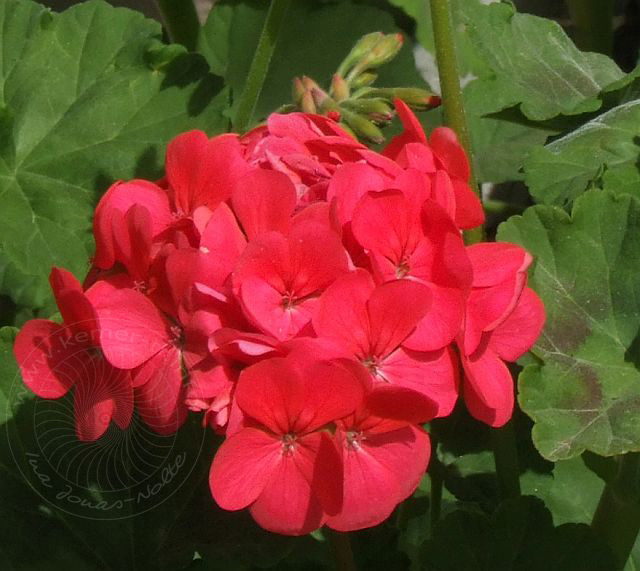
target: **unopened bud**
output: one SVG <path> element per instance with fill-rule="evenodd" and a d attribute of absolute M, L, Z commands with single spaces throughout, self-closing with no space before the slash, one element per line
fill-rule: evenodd
<path fill-rule="evenodd" d="M 342 106 L 361 115 L 365 116 L 370 120 L 376 123 L 385 123 L 391 121 L 394 115 L 394 111 L 393 107 L 389 101 L 382 98 L 372 98 L 370 99 L 350 99 L 342 102 Z"/>
<path fill-rule="evenodd" d="M 343 109 L 342 118 L 358 137 L 360 137 L 377 144 L 384 142 L 384 136 L 378 127 L 371 121 L 356 113 Z"/>
<path fill-rule="evenodd" d="M 371 85 L 376 80 L 378 76 L 376 73 L 368 71 L 363 72 L 351 81 L 351 88 L 356 89 Z"/>
<path fill-rule="evenodd" d="M 292 84 L 292 99 L 296 105 L 301 105 L 302 98 L 307 90 L 306 90 L 301 79 L 297 77 L 295 77 Z"/>
<path fill-rule="evenodd" d="M 371 51 L 384 37 L 383 32 L 373 32 L 368 34 L 367 34 L 358 40 L 352 49 L 340 65 L 337 72 L 340 75 L 344 77 L 351 67 L 355 65 Z"/>
<path fill-rule="evenodd" d="M 391 100 L 397 98 L 402 100 L 408 105 L 413 108 L 422 110 L 437 107 L 441 102 L 440 97 L 427 90 L 416 88 L 371 88 L 357 94 L 358 96 L 367 98 L 372 97 L 376 98 L 380 97 Z"/>
<path fill-rule="evenodd" d="M 376 68 L 386 63 L 395 57 L 402 47 L 403 43 L 403 36 L 399 33 L 385 35 L 385 36 L 377 43 L 367 58 L 368 62 L 367 68 Z"/>
<path fill-rule="evenodd" d="M 302 97 L 299 105 L 302 111 L 306 113 L 313 113 L 313 114 L 317 113 L 317 109 L 313 98 L 312 91 L 306 90 Z"/>
<path fill-rule="evenodd" d="M 333 98 L 337 101 L 341 101 L 348 98 L 350 93 L 349 86 L 343 77 L 337 74 L 334 74 L 332 80 L 331 88 L 330 93 Z"/>

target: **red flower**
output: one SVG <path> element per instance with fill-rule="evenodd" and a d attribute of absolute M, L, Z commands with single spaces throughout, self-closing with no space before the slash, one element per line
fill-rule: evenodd
<path fill-rule="evenodd" d="M 276 232 L 263 233 L 250 242 L 241 258 L 233 275 L 234 288 L 247 317 L 257 328 L 279 340 L 290 339 L 298 334 L 310 323 L 313 310 L 322 291 L 348 268 L 347 256 L 337 234 L 329 228 L 312 220 L 300 220 L 286 235 Z"/>
<path fill-rule="evenodd" d="M 55 399 L 63 396 L 74 386 L 74 406 L 76 433 L 79 440 L 93 441 L 99 438 L 107 429 L 112 418 L 123 430 L 129 425 L 133 408 L 133 395 L 129 372 L 114 367 L 104 359 L 100 351 L 98 340 L 100 330 L 96 313 L 74 276 L 65 270 L 54 268 L 50 276 L 50 282 L 59 309 L 64 321 L 62 326 L 48 320 L 38 319 L 28 321 L 18 334 L 14 347 L 14 352 L 25 383 L 35 394 L 43 398 Z"/>
<path fill-rule="evenodd" d="M 411 186 L 412 193 L 392 190 L 366 194 L 358 203 L 353 213 L 352 228 L 355 238 L 369 253 L 374 271 L 380 281 L 403 279 L 417 280 L 429 287 L 432 298 L 431 310 L 420 321 L 414 334 L 403 343 L 407 347 L 419 350 L 436 350 L 448 345 L 455 337 L 460 329 L 464 313 L 465 301 L 472 278 L 471 267 L 459 232 L 454 223 L 437 203 L 420 196 L 420 189 Z"/>
<path fill-rule="evenodd" d="M 458 343 L 465 373 L 464 398 L 468 409 L 474 417 L 496 428 L 503 425 L 511 418 L 514 402 L 513 377 L 503 361 L 514 362 L 532 347 L 542 329 L 545 319 L 544 306 L 532 289 L 526 287 L 526 271 L 532 260 L 530 255 L 519 246 L 503 243 L 482 243 L 467 248 L 474 272 L 474 280 L 467 306 L 466 325 Z"/>
<path fill-rule="evenodd" d="M 429 289 L 418 281 L 396 280 L 376 287 L 370 275 L 365 270 L 357 270 L 336 280 L 321 296 L 312 322 L 317 335 L 331 340 L 347 354 L 359 361 L 369 370 L 374 381 L 402 386 L 423 394 L 437 403 L 439 417 L 450 413 L 457 398 L 457 372 L 450 349 L 444 348 L 437 351 L 414 351 L 403 345 L 429 310 L 432 301 Z"/>
<path fill-rule="evenodd" d="M 240 376 L 235 396 L 240 409 L 254 424 L 243 428 L 225 440 L 215 456 L 210 473 L 210 487 L 215 500 L 223 509 L 236 510 L 249 507 L 252 515 L 261 526 L 271 531 L 291 535 L 302 535 L 320 527 L 329 516 L 339 513 L 342 507 L 342 468 L 339 454 L 326 427 L 331 423 L 353 412 L 362 399 L 362 388 L 359 381 L 346 369 L 336 364 L 312 361 L 306 353 L 300 359 L 293 354 L 285 358 L 274 358 L 262 361 L 246 369 Z"/>

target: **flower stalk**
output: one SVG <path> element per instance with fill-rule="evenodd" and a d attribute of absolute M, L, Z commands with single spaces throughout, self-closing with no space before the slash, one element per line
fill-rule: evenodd
<path fill-rule="evenodd" d="M 638 476 L 640 472 L 640 453 L 629 453 L 617 458 L 618 466 L 618 471 L 614 479 L 606 484 L 595 512 L 591 525 L 596 534 L 600 537 L 609 545 L 617 561 L 616 570 L 622 570 L 625 566 L 640 530 L 640 489 L 638 485 Z"/>
<path fill-rule="evenodd" d="M 611 55 L 613 48 L 613 27 L 614 5 L 613 0 L 567 0 L 567 5 L 575 27 L 574 39 L 576 44 L 581 50 L 598 52 L 607 55 Z"/>
<path fill-rule="evenodd" d="M 335 531 L 329 528 L 325 528 L 334 558 L 336 571 L 356 571 L 356 567 L 350 540 L 348 533 Z"/>
<path fill-rule="evenodd" d="M 500 498 L 505 499 L 519 496 L 521 492 L 520 488 L 518 458 L 514 425 L 513 419 L 502 427 L 490 429 L 492 445 Z"/>
<path fill-rule="evenodd" d="M 195 6 L 192 0 L 156 0 L 156 4 L 160 13 L 162 20 L 170 40 L 174 43 L 178 43 L 183 45 L 190 51 L 194 52 L 200 25 Z"/>
<path fill-rule="evenodd" d="M 469 183 L 471 187 L 477 195 L 481 196 L 474 170 L 470 136 L 466 118 L 460 84 L 450 7 L 448 0 L 430 0 L 433 30 L 441 89 L 442 101 L 445 124 L 455 131 L 469 158 L 471 173 Z M 482 226 L 464 231 L 465 242 L 469 245 L 483 241 L 483 231 Z"/>
<path fill-rule="evenodd" d="M 235 114 L 234 129 L 240 133 L 244 133 L 250 125 L 269 67 L 275 48 L 278 36 L 290 4 L 292 0 L 272 0 L 266 18 L 258 43 L 254 57 L 249 70 L 246 83 Z"/>

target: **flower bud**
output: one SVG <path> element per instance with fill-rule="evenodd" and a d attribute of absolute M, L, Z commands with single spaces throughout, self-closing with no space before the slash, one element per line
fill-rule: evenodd
<path fill-rule="evenodd" d="M 393 118 L 394 112 L 393 107 L 389 101 L 382 98 L 369 98 L 367 99 L 350 99 L 342 102 L 342 106 L 361 115 L 365 115 L 370 120 L 376 123 L 384 123 L 388 122 Z"/>
<path fill-rule="evenodd" d="M 313 113 L 313 114 L 317 113 L 317 108 L 311 91 L 305 91 L 301 99 L 300 106 L 301 110 L 305 113 Z"/>
<path fill-rule="evenodd" d="M 370 88 L 353 94 L 359 98 L 382 98 L 390 100 L 397 98 L 402 100 L 408 105 L 416 109 L 429 109 L 438 106 L 441 102 L 440 97 L 427 90 L 416 88 L 402 88 Z"/>
<path fill-rule="evenodd" d="M 292 99 L 296 105 L 300 106 L 303 97 L 306 91 L 307 91 L 301 79 L 297 77 L 294 77 L 292 85 Z"/>
<path fill-rule="evenodd" d="M 376 68 L 386 63 L 395 57 L 402 47 L 404 40 L 402 34 L 398 33 L 386 35 L 377 43 L 366 58 L 367 65 L 362 69 Z"/>
<path fill-rule="evenodd" d="M 342 118 L 357 136 L 368 140 L 377 144 L 384 142 L 384 137 L 381 131 L 374 123 L 363 116 L 343 108 L 342 111 Z"/>
<path fill-rule="evenodd" d="M 334 74 L 332 80 L 331 89 L 330 93 L 336 101 L 341 101 L 348 98 L 350 93 L 349 86 L 343 77 L 337 74 Z"/>
<path fill-rule="evenodd" d="M 363 58 L 367 56 L 370 52 L 385 35 L 381 32 L 374 32 L 367 34 L 358 40 L 352 49 L 340 65 L 336 73 L 344 77 L 351 67 L 355 65 Z"/>
<path fill-rule="evenodd" d="M 351 81 L 351 89 L 357 89 L 371 85 L 376 80 L 378 76 L 376 73 L 368 71 L 363 72 Z"/>

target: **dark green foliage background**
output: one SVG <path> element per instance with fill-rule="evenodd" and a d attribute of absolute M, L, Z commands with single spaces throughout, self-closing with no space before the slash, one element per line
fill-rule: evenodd
<path fill-rule="evenodd" d="M 433 465 L 444 481 L 441 520 L 432 530 L 429 516 L 430 484 L 426 475 L 417 492 L 380 527 L 351 534 L 360 569 L 411 570 L 611 570 L 610 552 L 587 527 L 603 486 L 615 470 L 611 456 L 640 450 L 640 379 L 638 354 L 640 323 L 640 95 L 638 71 L 623 72 L 610 57 L 580 52 L 557 22 L 527 12 L 560 17 L 559 2 L 523 2 L 520 14 L 508 2 L 486 5 L 478 0 L 452 0 L 457 45 L 479 181 L 498 184 L 492 195 L 508 202 L 506 212 L 517 212 L 497 231 L 497 239 L 521 243 L 536 257 L 529 282 L 546 303 L 548 322 L 538 344 L 521 362 L 515 420 L 523 497 L 500 502 L 487 430 L 458 407 L 453 416 L 429 427 L 439 445 Z M 44 444 L 34 439 L 33 418 L 36 413 L 64 414 L 68 401 L 38 402 L 22 387 L 11 349 L 18 327 L 32 316 L 51 316 L 55 311 L 46 281 L 51 265 L 61 265 L 83 278 L 92 252 L 91 216 L 100 195 L 117 179 L 161 177 L 165 144 L 179 132 L 198 127 L 213 135 L 227 131 L 266 15 L 266 1 L 220 0 L 201 29 L 196 54 L 165 42 L 160 23 L 99 0 L 85 1 L 57 14 L 29 0 L 5 0 L 0 6 L 0 417 L 0 568 L 5 569 L 169 569 L 240 570 L 271 568 L 294 571 L 331 568 L 331 556 L 322 530 L 304 538 L 283 538 L 260 530 L 246 513 L 224 513 L 211 501 L 205 477 L 219 438 L 204 433 L 195 415 L 180 432 L 174 445 L 192 460 L 188 479 L 167 501 L 143 514 L 119 520 L 79 518 L 42 499 L 42 483 L 26 455 Z M 400 55 L 380 73 L 379 86 L 428 86 L 416 67 L 412 47 L 433 55 L 430 15 L 424 0 L 293 0 L 257 107 L 256 122 L 290 100 L 291 78 L 305 74 L 325 85 L 357 37 L 375 30 L 404 33 L 406 43 Z M 442 121 L 439 109 L 420 115 L 428 130 Z M 640 546 L 636 546 L 626 570 L 640 567 Z M 491 214 L 490 232 L 508 216 Z M 100 490 L 92 489 L 85 499 L 100 502 Z M 122 501 L 140 491 L 133 487 L 122 491 Z"/>

